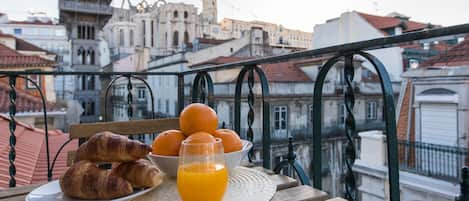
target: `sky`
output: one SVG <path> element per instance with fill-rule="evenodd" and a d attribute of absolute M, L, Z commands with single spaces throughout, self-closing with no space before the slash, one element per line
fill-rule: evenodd
<path fill-rule="evenodd" d="M 467 23 L 469 23 L 469 0 L 363 0 L 288 0 L 284 1 L 278 0 L 218 0 L 219 13 L 218 14 L 219 20 L 225 17 L 246 20 L 260 20 L 284 25 L 284 27 L 313 32 L 315 24 L 325 23 L 326 20 L 339 17 L 341 13 L 354 10 L 372 14 L 385 15 L 393 12 L 397 12 L 411 17 L 412 20 L 446 26 Z M 58 0 L 0 0 L 0 12 L 7 13 L 10 19 L 19 20 L 25 19 L 28 15 L 29 11 L 42 11 L 53 17 L 58 17 Z M 166 0 L 169 2 L 182 2 L 196 5 L 201 11 L 202 0 Z M 113 5 L 120 6 L 121 0 L 113 0 Z M 130 0 L 135 4 L 142 0 Z M 147 0 L 151 4 L 157 0 Z"/>

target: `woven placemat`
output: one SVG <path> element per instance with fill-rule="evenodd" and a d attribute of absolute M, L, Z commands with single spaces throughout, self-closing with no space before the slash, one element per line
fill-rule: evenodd
<path fill-rule="evenodd" d="M 228 188 L 225 194 L 223 201 L 268 201 L 272 198 L 276 191 L 276 187 L 266 174 L 258 170 L 242 167 L 238 167 L 233 169 L 230 173 Z M 138 198 L 134 199 L 134 201 L 181 201 L 177 189 L 176 179 L 166 179 L 161 185 L 154 190 Z"/>

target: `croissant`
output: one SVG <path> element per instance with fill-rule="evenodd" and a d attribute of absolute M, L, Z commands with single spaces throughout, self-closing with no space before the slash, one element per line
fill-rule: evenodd
<path fill-rule="evenodd" d="M 100 169 L 92 162 L 84 160 L 74 164 L 70 167 L 60 179 L 60 187 L 65 195 L 72 198 L 96 200 L 96 199 L 103 200 L 107 200 L 129 195 L 129 194 L 133 193 L 133 189 L 130 183 L 122 178 L 111 174 L 109 170 L 104 170 Z"/>
<path fill-rule="evenodd" d="M 146 156 L 151 150 L 150 146 L 140 142 L 136 140 L 131 140 L 124 136 L 114 134 L 110 132 L 106 131 L 97 134 L 93 136 L 86 142 L 79 147 L 77 151 L 75 161 L 88 160 L 94 162 L 128 162 L 137 160 Z"/>
<path fill-rule="evenodd" d="M 111 174 L 119 176 L 130 182 L 134 188 L 141 188 L 154 187 L 160 185 L 162 182 L 163 176 L 161 172 L 158 167 L 154 165 L 150 162 L 146 160 L 140 159 L 141 160 L 123 163 L 118 166 L 112 170 Z"/>

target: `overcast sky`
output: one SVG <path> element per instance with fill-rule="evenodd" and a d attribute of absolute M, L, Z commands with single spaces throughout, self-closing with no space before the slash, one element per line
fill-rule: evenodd
<path fill-rule="evenodd" d="M 326 20 L 337 17 L 343 12 L 355 10 L 373 14 L 385 15 L 395 11 L 409 16 L 414 20 L 423 22 L 448 26 L 458 24 L 469 23 L 469 0 L 287 0 L 283 1 L 279 0 L 218 0 L 219 12 L 219 19 L 226 17 L 247 20 L 261 20 L 284 25 L 285 27 L 307 31 L 313 31 L 315 24 L 324 23 Z M 23 19 L 28 15 L 28 11 L 45 11 L 49 16 L 58 17 L 58 0 L 0 0 L 0 11 L 8 14 L 11 19 L 19 20 Z M 194 4 L 198 7 L 200 12 L 201 4 L 201 0 L 166 0 L 169 2 L 184 2 L 190 4 Z M 113 5 L 120 6 L 121 0 L 114 0 Z M 140 2 L 142 0 L 130 0 L 134 3 Z M 151 3 L 157 0 L 146 0 Z"/>

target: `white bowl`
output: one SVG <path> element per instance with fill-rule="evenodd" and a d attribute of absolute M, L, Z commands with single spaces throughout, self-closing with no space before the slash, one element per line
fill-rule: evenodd
<path fill-rule="evenodd" d="M 172 177 L 176 177 L 177 175 L 178 166 L 179 160 L 179 156 L 165 156 L 159 155 L 149 154 L 149 159 L 161 169 L 167 176 Z M 242 150 L 234 152 L 226 153 L 224 154 L 225 158 L 225 164 L 228 170 L 229 171 L 234 168 L 240 165 L 242 160 L 245 158 L 252 146 L 253 146 L 251 142 L 244 140 L 242 140 L 243 147 Z"/>

